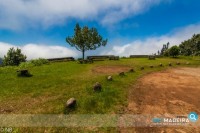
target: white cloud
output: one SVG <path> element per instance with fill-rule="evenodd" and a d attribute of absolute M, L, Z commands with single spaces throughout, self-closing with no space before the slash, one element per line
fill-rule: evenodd
<path fill-rule="evenodd" d="M 143 40 L 136 40 L 126 44 L 121 43 L 124 41 L 120 40 L 119 39 L 119 44 L 113 46 L 113 45 L 105 47 L 106 48 L 103 47 L 95 51 L 86 52 L 86 54 L 90 55 L 91 54 L 97 55 L 99 53 L 103 55 L 107 54 L 108 55 L 117 55 L 124 56 L 144 54 L 150 54 L 155 53 L 162 48 L 162 45 L 168 43 L 166 42 L 170 42 L 170 46 L 179 44 L 183 41 L 188 39 L 192 37 L 193 34 L 197 34 L 200 33 L 200 24 L 194 24 L 196 25 L 191 25 L 173 30 L 171 33 L 165 35 L 154 37 L 149 37 Z M 13 47 L 17 47 L 21 48 L 23 53 L 27 55 L 28 59 L 32 59 L 41 57 L 44 58 L 69 57 L 68 56 L 78 57 L 80 55 L 79 51 L 69 49 L 69 48 L 61 46 L 51 46 L 35 44 L 27 44 L 23 46 L 19 46 L 7 43 L 1 42 L 0 43 L 0 57 L 3 57 L 7 52 L 9 48 Z"/>
<path fill-rule="evenodd" d="M 166 35 L 155 37 L 150 37 L 143 40 L 136 40 L 127 44 L 121 44 L 113 46 L 109 50 L 105 50 L 101 52 L 102 55 L 106 55 L 104 54 L 111 55 L 118 55 L 122 56 L 137 55 L 143 54 L 147 55 L 150 54 L 155 53 L 162 48 L 162 45 L 168 43 L 166 42 L 170 42 L 170 46 L 177 45 L 178 45 L 183 41 L 188 39 L 192 37 L 193 34 L 197 34 L 200 33 L 200 24 L 195 24 L 197 25 L 191 25 L 173 30 L 172 32 Z"/>
<path fill-rule="evenodd" d="M 132 16 L 139 14 L 149 9 L 149 8 L 162 2 L 171 1 L 169 0 L 1 0 L 0 5 L 0 28 L 18 30 L 25 27 L 25 25 L 32 26 L 41 25 L 47 27 L 56 24 L 64 23 L 66 19 L 71 18 L 81 19 L 96 20 L 103 24 L 111 24 Z"/>
<path fill-rule="evenodd" d="M 0 56 L 1 58 L 4 57 L 4 56 L 7 52 L 9 48 L 14 47 L 16 47 L 14 45 L 2 42 L 0 42 Z"/>
<path fill-rule="evenodd" d="M 49 46 L 45 45 L 31 44 L 27 44 L 23 46 L 19 46 L 6 43 L 2 42 L 0 42 L 0 57 L 3 57 L 7 52 L 9 48 L 13 47 L 17 48 L 16 47 L 20 48 L 25 55 L 26 55 L 28 60 L 30 59 L 41 58 L 51 58 L 66 57 L 70 57 L 68 56 L 76 57 L 78 56 L 77 52 L 68 48 L 60 46 Z"/>

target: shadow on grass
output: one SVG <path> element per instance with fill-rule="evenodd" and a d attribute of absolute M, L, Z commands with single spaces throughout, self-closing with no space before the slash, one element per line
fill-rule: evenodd
<path fill-rule="evenodd" d="M 64 111 L 63 109 L 64 114 L 70 114 L 70 112 L 72 112 L 76 110 L 77 109 L 77 105 L 75 105 L 75 106 L 70 108 L 66 107 L 64 107 Z"/>
<path fill-rule="evenodd" d="M 28 77 L 32 77 L 33 75 L 29 73 L 25 74 L 18 73 L 17 76 L 20 77 L 24 77 L 24 78 Z"/>

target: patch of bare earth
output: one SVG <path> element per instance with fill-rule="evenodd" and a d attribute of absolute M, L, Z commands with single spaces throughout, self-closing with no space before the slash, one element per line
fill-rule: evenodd
<path fill-rule="evenodd" d="M 96 73 L 107 74 L 116 74 L 116 73 L 129 71 L 131 68 L 132 67 L 124 66 L 98 66 L 93 69 L 91 70 Z"/>
<path fill-rule="evenodd" d="M 159 115 L 174 114 L 178 114 L 182 115 L 194 111 L 200 114 L 200 68 L 175 68 L 177 69 L 172 69 L 160 72 L 149 74 L 139 79 L 137 84 L 130 90 L 129 97 L 129 102 L 127 110 L 126 108 L 126 113 L 135 114 L 152 114 Z M 185 127 L 162 128 L 151 127 L 147 128 L 136 128 L 122 129 L 121 132 L 126 132 L 147 133 L 145 132 L 152 133 L 200 133 L 200 127 Z"/>
<path fill-rule="evenodd" d="M 24 97 L 17 100 L 10 100 L 5 102 L 1 102 L 0 105 L 1 109 L 0 107 L 0 114 L 8 114 L 13 113 L 17 114 L 22 113 L 39 113 L 45 110 L 44 108 L 46 108 L 45 105 L 45 103 L 56 100 L 59 96 L 53 96 L 43 95 L 45 96 L 40 96 L 36 98 L 33 98 L 29 96 Z"/>

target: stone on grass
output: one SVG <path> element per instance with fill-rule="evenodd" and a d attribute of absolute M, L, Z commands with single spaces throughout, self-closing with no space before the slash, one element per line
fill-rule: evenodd
<path fill-rule="evenodd" d="M 66 106 L 68 108 L 74 108 L 76 105 L 76 99 L 75 98 L 71 98 L 67 101 Z"/>
<path fill-rule="evenodd" d="M 32 76 L 27 69 L 23 69 L 21 70 L 17 70 L 18 75 L 17 73 L 17 75 L 20 77 L 31 77 Z"/>
<path fill-rule="evenodd" d="M 172 66 L 172 64 L 173 63 L 169 62 L 169 66 Z"/>
<path fill-rule="evenodd" d="M 98 82 L 96 82 L 93 87 L 93 90 L 96 91 L 101 91 L 102 89 L 102 87 L 100 83 Z"/>
<path fill-rule="evenodd" d="M 150 68 L 153 68 L 155 66 L 151 65 Z"/>
<path fill-rule="evenodd" d="M 158 65 L 161 67 L 164 65 L 161 63 Z"/>
<path fill-rule="evenodd" d="M 108 76 L 107 79 L 108 81 L 112 81 L 112 79 L 113 81 L 112 76 Z"/>
<path fill-rule="evenodd" d="M 180 65 L 180 62 L 176 62 L 177 65 Z"/>
<path fill-rule="evenodd" d="M 124 72 L 120 72 L 119 75 L 120 76 L 125 76 L 125 73 Z"/>
<path fill-rule="evenodd" d="M 144 67 L 139 68 L 142 70 L 144 70 Z"/>
<path fill-rule="evenodd" d="M 134 69 L 130 69 L 129 72 L 135 72 Z"/>

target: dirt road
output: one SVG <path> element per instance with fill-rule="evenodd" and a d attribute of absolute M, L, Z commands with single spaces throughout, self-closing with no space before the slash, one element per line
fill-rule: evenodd
<path fill-rule="evenodd" d="M 200 114 L 200 68 L 178 68 L 174 69 L 170 69 L 165 71 L 149 74 L 145 76 L 138 80 L 138 82 L 130 91 L 128 109 L 127 107 L 126 113 L 133 114 L 162 114 L 160 115 L 167 114 L 187 114 L 192 111 L 194 111 Z M 164 133 L 189 133 L 187 132 L 196 133 L 200 133 L 200 127 L 195 128 L 190 128 L 136 128 L 120 130 L 123 132 L 133 132 Z"/>

